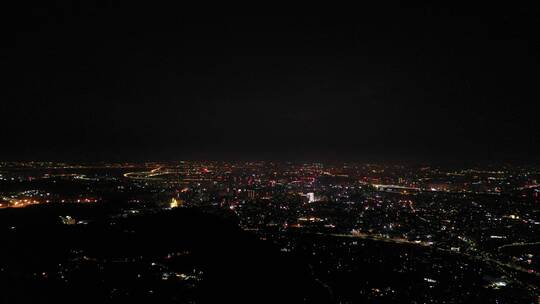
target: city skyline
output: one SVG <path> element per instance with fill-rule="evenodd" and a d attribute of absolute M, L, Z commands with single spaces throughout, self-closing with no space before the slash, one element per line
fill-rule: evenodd
<path fill-rule="evenodd" d="M 71 303 L 73 298 L 95 302 L 124 303 L 134 299 L 163 303 L 231 301 L 333 303 L 502 303 L 534 303 L 540 296 L 538 285 L 540 274 L 538 231 L 540 226 L 540 168 L 503 166 L 453 168 L 354 163 L 282 162 L 179 161 L 175 162 L 69 163 L 41 162 L 0 162 L 0 237 L 8 249 L 0 252 L 0 282 L 8 286 L 2 296 L 10 301 L 35 303 L 37 298 L 50 302 Z"/>
<path fill-rule="evenodd" d="M 100 1 L 17 1 L 3 6 L 0 27 L 0 251 L 0 303 L 297 303 L 330 304 L 377 303 L 540 303 L 540 109 L 538 85 L 540 81 L 540 9 L 517 4 L 415 5 L 403 2 L 363 3 L 336 11 L 325 2 L 323 14 L 309 12 L 314 5 L 301 7 L 304 14 L 293 14 L 293 6 L 267 2 L 260 8 L 225 3 L 226 9 L 205 2 L 203 9 L 177 1 L 172 3 Z"/>

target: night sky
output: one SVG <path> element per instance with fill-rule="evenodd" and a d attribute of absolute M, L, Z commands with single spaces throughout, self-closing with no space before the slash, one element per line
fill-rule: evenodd
<path fill-rule="evenodd" d="M 10 16 L 2 20 L 3 36 L 0 60 L 2 79 L 0 110 L 0 160 L 113 160 L 234 159 L 379 160 L 525 162 L 538 161 L 540 153 L 539 86 L 540 14 L 528 8 L 406 8 L 390 5 L 384 8 L 359 8 L 344 15 L 322 16 L 231 16 L 171 7 L 130 7 L 107 4 L 66 5 L 57 3 L 49 6 L 19 7 L 3 12 Z"/>

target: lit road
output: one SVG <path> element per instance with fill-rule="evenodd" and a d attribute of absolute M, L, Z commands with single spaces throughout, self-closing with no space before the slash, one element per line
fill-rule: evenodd
<path fill-rule="evenodd" d="M 124 174 L 123 176 L 127 178 L 141 180 L 156 180 L 160 176 L 172 174 L 176 174 L 178 172 L 167 170 L 163 170 L 163 167 L 159 167 L 149 171 L 141 172 L 129 172 Z"/>
<path fill-rule="evenodd" d="M 502 262 L 493 258 L 487 252 L 481 252 L 477 255 L 462 252 L 458 252 L 447 249 L 435 247 L 431 243 L 418 241 L 411 241 L 401 238 L 387 238 L 380 236 L 361 233 L 347 234 L 333 234 L 315 233 L 318 235 L 363 239 L 376 241 L 400 244 L 407 244 L 425 247 L 430 247 L 441 252 L 459 255 L 469 259 L 480 261 L 495 267 L 510 278 L 511 278 L 517 283 L 528 288 L 530 290 L 538 291 L 538 286 L 531 284 L 525 283 L 518 279 L 515 275 L 507 270 L 516 271 L 530 275 L 540 277 L 540 273 L 532 272 L 530 270 L 514 264 Z M 539 242 L 531 244 L 539 244 Z"/>

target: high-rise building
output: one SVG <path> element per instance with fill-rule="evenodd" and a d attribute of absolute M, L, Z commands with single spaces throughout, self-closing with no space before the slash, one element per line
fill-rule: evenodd
<path fill-rule="evenodd" d="M 247 190 L 248 198 L 252 200 L 255 199 L 256 194 L 255 190 Z"/>

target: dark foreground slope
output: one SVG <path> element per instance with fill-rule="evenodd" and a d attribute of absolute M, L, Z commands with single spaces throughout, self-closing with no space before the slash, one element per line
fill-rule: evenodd
<path fill-rule="evenodd" d="M 218 217 L 187 209 L 160 211 L 139 215 L 109 217 L 111 210 L 87 207 L 83 208 L 51 206 L 16 210 L 0 210 L 0 236 L 1 240 L 0 263 L 0 299 L 5 303 L 203 303 L 232 302 L 320 303 L 329 301 L 327 290 L 313 279 L 307 266 L 301 262 L 281 255 L 278 249 L 242 231 L 233 223 Z M 73 224 L 65 215 L 70 215 L 76 220 L 83 218 L 90 219 L 88 223 Z"/>

